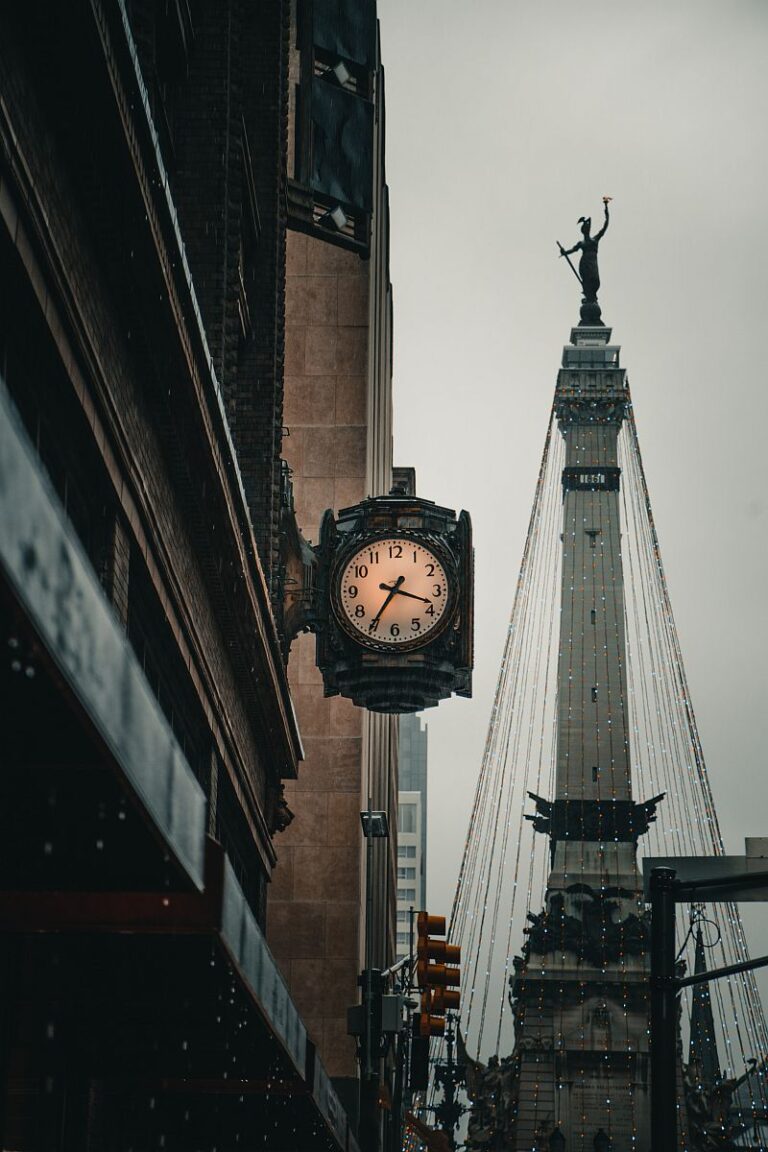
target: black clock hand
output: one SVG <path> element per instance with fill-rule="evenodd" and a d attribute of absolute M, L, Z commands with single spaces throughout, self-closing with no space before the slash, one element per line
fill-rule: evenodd
<path fill-rule="evenodd" d="M 432 603 L 429 599 L 406 591 L 397 587 L 393 587 L 383 584 L 379 584 L 380 589 L 389 591 L 391 589 L 394 593 L 416 599 L 426 603 Z"/>
<path fill-rule="evenodd" d="M 379 621 L 380 617 L 399 589 L 399 585 L 404 581 L 405 577 L 400 575 L 393 586 L 380 585 L 380 588 L 388 590 L 388 595 L 382 605 L 378 612 L 371 622 L 370 628 Z"/>

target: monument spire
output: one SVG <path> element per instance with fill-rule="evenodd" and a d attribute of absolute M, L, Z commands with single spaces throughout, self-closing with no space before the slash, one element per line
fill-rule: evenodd
<path fill-rule="evenodd" d="M 533 1148 L 555 1131 L 563 1135 L 568 1149 L 590 1152 L 599 1145 L 621 1152 L 647 1147 L 649 1119 L 648 1076 L 647 927 L 636 860 L 637 841 L 654 818 L 658 796 L 639 804 L 633 799 L 621 543 L 618 438 L 629 404 L 628 388 L 618 346 L 611 343 L 611 329 L 602 324 L 597 303 L 597 244 L 607 228 L 608 208 L 605 204 L 606 225 L 591 239 L 589 220 L 583 220 L 580 269 L 584 292 L 580 321 L 564 350 L 555 396 L 555 414 L 566 449 L 562 476 L 562 553 L 555 790 L 550 800 L 536 796 L 535 828 L 550 835 L 551 861 L 544 911 L 530 917 L 531 927 L 511 985 L 515 1011 L 519 1109 L 514 1149 Z"/>

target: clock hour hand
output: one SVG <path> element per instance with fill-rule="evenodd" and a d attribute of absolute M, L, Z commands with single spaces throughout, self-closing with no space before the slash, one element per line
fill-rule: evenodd
<path fill-rule="evenodd" d="M 375 617 L 373 618 L 369 627 L 370 628 L 377 624 L 383 612 L 399 590 L 399 585 L 404 581 L 405 577 L 400 575 L 393 586 L 380 585 L 380 588 L 388 591 L 388 595 L 384 601 Z"/>
<path fill-rule="evenodd" d="M 393 587 L 382 583 L 379 586 L 381 590 L 393 591 L 394 593 L 416 599 L 426 603 L 432 603 L 429 599 L 406 591 L 398 587 Z"/>

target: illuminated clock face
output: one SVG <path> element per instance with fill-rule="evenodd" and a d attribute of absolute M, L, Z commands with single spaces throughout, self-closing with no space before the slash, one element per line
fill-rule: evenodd
<path fill-rule="evenodd" d="M 344 627 L 358 638 L 375 645 L 395 648 L 414 647 L 432 637 L 438 626 L 445 623 L 449 597 L 449 582 L 443 564 L 429 548 L 409 538 L 393 537 L 374 540 L 357 551 L 345 564 L 338 579 L 337 590 L 338 610 Z"/>

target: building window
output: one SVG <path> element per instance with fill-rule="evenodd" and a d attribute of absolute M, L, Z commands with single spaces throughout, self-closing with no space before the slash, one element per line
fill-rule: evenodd
<path fill-rule="evenodd" d="M 397 944 L 409 944 L 410 940 L 409 933 L 399 932 L 397 934 Z"/>
<path fill-rule="evenodd" d="M 397 901 L 415 901 L 416 893 L 414 888 L 397 888 Z"/>
<path fill-rule="evenodd" d="M 401 858 L 415 859 L 416 855 L 416 845 L 398 845 L 398 857 Z"/>
<path fill-rule="evenodd" d="M 406 922 L 409 920 L 410 914 L 407 909 L 397 909 L 397 918 L 398 922 Z"/>
<path fill-rule="evenodd" d="M 162 607 L 145 565 L 136 549 L 131 549 L 130 576 L 128 587 L 128 637 L 148 683 L 170 725 L 186 759 L 205 789 L 208 784 L 210 765 L 210 735 L 198 696 L 168 620 Z"/>
<path fill-rule="evenodd" d="M 398 880 L 415 880 L 416 876 L 416 872 L 415 867 L 398 867 L 397 872 L 397 876 Z"/>
<path fill-rule="evenodd" d="M 416 804 L 405 804 L 398 805 L 398 831 L 402 833 L 408 833 L 415 834 L 417 830 L 416 827 Z"/>

